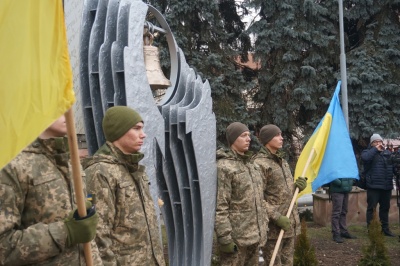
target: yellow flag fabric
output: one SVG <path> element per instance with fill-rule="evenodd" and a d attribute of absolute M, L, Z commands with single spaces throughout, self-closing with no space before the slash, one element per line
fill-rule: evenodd
<path fill-rule="evenodd" d="M 320 126 L 314 133 L 309 140 L 302 151 L 300 156 L 296 165 L 295 173 L 295 177 L 303 176 L 308 178 L 307 183 L 307 187 L 302 191 L 298 195 L 298 197 L 312 192 L 312 188 L 311 184 L 315 179 L 318 175 L 324 156 L 330 132 L 332 121 L 332 115 L 327 112 Z"/>
<path fill-rule="evenodd" d="M 58 118 L 70 108 L 75 100 L 72 84 L 72 72 L 69 59 L 62 0 L 43 0 L 37 1 L 15 0 L 0 0 L 0 56 L 1 60 L 0 75 L 1 86 L 0 91 L 0 170 Z"/>
<path fill-rule="evenodd" d="M 339 94 L 341 87 L 341 82 L 339 81 L 336 88 L 328 109 L 325 115 L 318 125 L 310 139 L 307 143 L 300 156 L 296 166 L 295 175 L 296 180 L 299 176 L 308 177 L 306 189 L 299 193 L 299 197 L 303 195 L 316 191 L 320 187 L 333 181 L 338 178 L 351 178 L 358 179 L 359 174 L 356 160 L 346 122 L 340 105 Z"/>

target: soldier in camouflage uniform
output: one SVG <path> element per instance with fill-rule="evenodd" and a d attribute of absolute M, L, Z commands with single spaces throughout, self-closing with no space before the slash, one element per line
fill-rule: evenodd
<path fill-rule="evenodd" d="M 77 221 L 71 217 L 76 204 L 69 162 L 69 157 L 67 140 L 63 137 L 66 133 L 65 117 L 62 116 L 41 134 L 37 139 L 6 166 L 0 171 L 0 265 L 86 265 L 82 245 L 77 244 L 88 242 L 95 237 L 98 215 L 92 211 L 90 217 Z M 92 256 L 94 265 L 102 265 L 95 241 L 92 241 Z"/>
<path fill-rule="evenodd" d="M 259 247 L 264 245 L 267 239 L 266 235 L 267 231 L 268 218 L 265 212 L 263 196 L 263 184 L 260 169 L 251 160 L 252 152 L 248 151 L 250 143 L 250 131 L 243 123 L 235 122 L 227 126 L 226 135 L 230 150 L 225 150 L 221 149 L 217 151 L 218 184 L 216 214 L 215 221 L 215 230 L 220 250 L 220 261 L 221 265 L 258 265 L 259 251 Z"/>
<path fill-rule="evenodd" d="M 96 241 L 100 251 L 102 259 L 105 265 L 165 265 L 154 204 L 149 189 L 149 180 L 145 172 L 145 167 L 139 164 L 144 155 L 139 152 L 146 136 L 143 130 L 143 120 L 137 112 L 125 106 L 117 106 L 107 109 L 102 124 L 106 142 L 87 163 L 85 172 L 88 179 L 88 192 L 96 196 L 96 205 L 100 218 L 97 232 Z"/>
<path fill-rule="evenodd" d="M 281 228 L 285 231 L 282 241 L 275 260 L 274 265 L 293 265 L 294 244 L 295 238 L 300 232 L 300 223 L 297 208 L 295 205 L 289 219 L 286 215 L 293 197 L 296 186 L 301 190 L 305 189 L 307 184 L 305 178 L 299 177 L 295 183 L 289 166 L 286 160 L 279 155 L 278 150 L 283 146 L 283 138 L 280 130 L 276 125 L 270 125 L 263 126 L 259 134 L 259 140 L 263 146 L 255 157 L 255 162 L 262 168 L 264 183 L 264 197 L 267 203 L 266 208 L 269 219 L 269 225 L 268 240 L 264 248 L 262 248 L 264 261 L 269 265 Z"/>

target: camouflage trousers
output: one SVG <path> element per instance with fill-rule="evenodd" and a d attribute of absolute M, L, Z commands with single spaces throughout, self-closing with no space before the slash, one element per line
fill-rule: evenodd
<path fill-rule="evenodd" d="M 220 265 L 223 266 L 258 266 L 259 264 L 259 244 L 257 243 L 252 245 L 243 247 L 244 246 L 238 246 L 238 252 L 237 252 L 233 254 L 220 252 Z"/>
<path fill-rule="evenodd" d="M 281 242 L 281 244 L 279 248 L 273 265 L 276 266 L 292 266 L 293 264 L 294 247 L 295 237 L 291 237 L 289 238 L 283 238 Z M 266 244 L 262 249 L 264 261 L 265 265 L 269 265 L 271 260 L 277 239 L 268 239 Z"/>

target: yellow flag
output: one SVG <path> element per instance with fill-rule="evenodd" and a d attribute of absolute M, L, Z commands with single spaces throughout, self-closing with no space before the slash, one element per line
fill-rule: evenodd
<path fill-rule="evenodd" d="M 307 183 L 307 187 L 302 191 L 298 195 L 298 197 L 312 192 L 312 187 L 311 185 L 317 177 L 325 154 L 326 146 L 329 136 L 332 120 L 332 115 L 329 113 L 327 113 L 318 128 L 311 137 L 305 146 L 300 156 L 296 165 L 295 174 L 296 180 L 299 176 L 303 176 L 308 178 Z M 309 165 L 306 167 L 308 161 Z"/>
<path fill-rule="evenodd" d="M 339 94 L 341 87 L 341 82 L 339 81 L 336 88 L 328 109 L 325 115 L 318 125 L 313 134 L 302 151 L 296 166 L 295 173 L 295 179 L 301 176 L 308 178 L 307 182 L 307 186 L 298 196 L 314 192 L 320 187 L 333 181 L 338 178 L 351 178 L 358 179 L 359 174 L 356 160 L 346 122 L 340 105 Z"/>
<path fill-rule="evenodd" d="M 0 0 L 0 83 L 0 170 L 24 148 L 28 145 L 53 122 L 69 109 L 75 100 L 72 84 L 72 72 L 69 59 L 62 2 L 62 0 L 43 0 L 37 1 L 15 0 Z"/>

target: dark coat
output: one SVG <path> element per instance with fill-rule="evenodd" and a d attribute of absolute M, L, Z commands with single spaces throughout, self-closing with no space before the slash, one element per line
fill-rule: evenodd
<path fill-rule="evenodd" d="M 372 189 L 393 190 L 393 178 L 395 171 L 391 158 L 391 154 L 389 150 L 380 151 L 375 147 L 370 147 L 362 151 L 361 156 L 362 161 L 363 161 L 367 187 L 367 189 Z"/>

